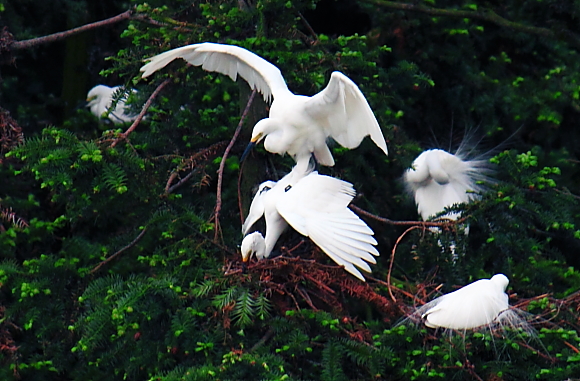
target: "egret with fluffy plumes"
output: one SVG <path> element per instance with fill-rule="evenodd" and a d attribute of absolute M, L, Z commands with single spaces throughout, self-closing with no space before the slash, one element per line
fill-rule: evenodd
<path fill-rule="evenodd" d="M 260 121 L 254 126 L 250 143 L 244 155 L 248 152 L 251 147 L 263 140 L 266 151 L 283 155 L 287 153 L 306 168 L 313 153 L 319 165 L 334 166 L 334 159 L 327 144 L 328 138 L 332 138 L 342 146 L 351 149 L 358 147 L 364 137 L 369 136 L 382 151 L 387 154 L 387 145 L 378 123 L 366 99 L 356 84 L 343 74 L 337 71 L 333 72 L 327 87 L 317 94 L 311 97 L 293 94 L 289 89 L 279 69 L 261 57 L 241 47 L 230 45 L 211 43 L 200 43 L 177 48 L 147 59 L 148 63 L 141 68 L 143 78 L 147 77 L 176 59 L 181 58 L 195 66 L 201 66 L 204 70 L 226 74 L 233 80 L 240 76 L 247 81 L 251 88 L 261 93 L 267 103 L 273 98 L 268 117 Z"/>
<path fill-rule="evenodd" d="M 86 107 L 89 107 L 92 114 L 99 118 L 102 118 L 104 114 L 108 111 L 112 104 L 116 92 L 121 88 L 120 86 L 110 87 L 103 85 L 98 85 L 89 90 L 87 97 L 87 103 Z M 138 116 L 132 113 L 131 113 L 126 105 L 126 98 L 120 98 L 116 104 L 115 109 L 108 114 L 108 118 L 115 124 L 119 124 L 131 122 Z M 133 93 L 136 93 L 136 90 L 132 90 Z"/>
<path fill-rule="evenodd" d="M 436 328 L 446 328 L 459 330 L 472 329 L 484 326 L 488 326 L 503 321 L 501 315 L 510 311 L 508 296 L 505 292 L 510 280 L 503 274 L 496 274 L 490 279 L 481 279 L 450 293 L 437 298 L 416 310 L 414 315 L 421 317 L 427 327 Z"/>
<path fill-rule="evenodd" d="M 380 255 L 374 246 L 377 242 L 373 237 L 373 231 L 347 207 L 356 193 L 352 184 L 329 176 L 321 175 L 309 168 L 305 170 L 297 165 L 290 173 L 277 182 L 267 181 L 261 184 L 251 204 L 249 214 L 241 229 L 245 237 L 242 243 L 242 259 L 246 263 L 254 253 L 259 258 L 268 258 L 281 234 L 289 224 L 302 235 L 310 237 L 312 241 L 338 265 L 344 266 L 345 270 L 360 279 L 365 280 L 359 269 L 371 274 L 369 263 L 376 263 L 374 256 Z M 257 232 L 247 235 L 251 228 L 264 215 L 266 226 L 266 235 Z"/>
<path fill-rule="evenodd" d="M 422 152 L 414 161 L 411 168 L 407 170 L 404 176 L 404 180 L 407 186 L 413 194 L 418 211 L 423 220 L 427 220 L 443 212 L 445 208 L 458 204 L 470 202 L 480 197 L 478 193 L 482 190 L 482 186 L 477 181 L 484 179 L 487 165 L 485 160 L 466 160 L 440 149 L 433 149 Z M 445 217 L 456 220 L 460 214 L 457 213 L 448 213 Z"/>

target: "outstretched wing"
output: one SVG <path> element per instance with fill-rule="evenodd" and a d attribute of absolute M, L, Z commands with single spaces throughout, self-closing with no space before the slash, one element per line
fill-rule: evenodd
<path fill-rule="evenodd" d="M 252 89 L 257 89 L 263 96 L 265 101 L 269 102 L 271 97 L 289 91 L 280 70 L 275 66 L 257 55 L 243 48 L 231 45 L 211 43 L 202 43 L 182 47 L 171 50 L 147 59 L 148 63 L 141 67 L 142 76 L 146 77 L 164 67 L 175 59 L 180 58 L 195 66 L 201 66 L 205 71 L 217 72 L 228 75 L 234 82 L 239 75 L 246 80 Z"/>
<path fill-rule="evenodd" d="M 364 137 L 369 136 L 378 147 L 388 154 L 387 146 L 382 131 L 366 99 L 356 84 L 342 73 L 335 71 L 332 75 L 327 87 L 307 101 L 306 109 L 313 118 L 320 121 L 326 121 L 324 124 L 327 134 L 344 147 L 351 149 L 358 147 Z"/>
<path fill-rule="evenodd" d="M 303 235 L 308 236 L 333 260 L 338 264 L 344 266 L 345 270 L 364 281 L 363 277 L 356 267 L 370 273 L 371 270 L 367 262 L 376 263 L 374 256 L 380 255 L 374 247 L 376 241 L 373 237 L 373 231 L 356 215 L 347 206 L 355 195 L 355 191 L 350 183 L 327 176 L 312 173 L 301 180 L 284 192 L 277 201 L 276 208 L 281 216 L 296 230 Z"/>

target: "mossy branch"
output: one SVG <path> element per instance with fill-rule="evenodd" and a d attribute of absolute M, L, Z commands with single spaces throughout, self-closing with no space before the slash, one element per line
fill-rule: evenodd
<path fill-rule="evenodd" d="M 559 33 L 547 28 L 526 25 L 508 20 L 500 16 L 492 10 L 488 9 L 483 9 L 475 11 L 448 9 L 440 9 L 412 3 L 402 3 L 384 0 L 362 0 L 363 2 L 397 10 L 418 12 L 436 16 L 463 18 L 473 19 L 490 22 L 499 26 L 526 33 L 538 35 L 544 37 L 555 39 L 563 36 L 570 40 L 575 46 L 580 46 L 580 36 L 570 31 L 563 31 Z"/>

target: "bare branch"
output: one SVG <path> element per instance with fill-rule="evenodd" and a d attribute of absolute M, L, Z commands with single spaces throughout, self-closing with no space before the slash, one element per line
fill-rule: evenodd
<path fill-rule="evenodd" d="M 356 206 L 351 204 L 349 207 L 351 209 L 362 215 L 384 223 L 392 225 L 405 226 L 411 226 L 434 227 L 441 227 L 445 228 L 454 225 L 462 223 L 466 221 L 467 217 L 456 220 L 445 218 L 440 218 L 442 222 L 411 221 L 396 221 L 375 215 Z"/>
<path fill-rule="evenodd" d="M 113 24 L 131 18 L 133 10 L 128 10 L 120 14 L 111 18 L 88 24 L 62 32 L 55 33 L 50 35 L 31 39 L 22 41 L 14 41 L 8 44 L 8 50 L 12 50 L 25 49 L 39 45 L 53 42 L 64 39 L 73 35 L 89 30 Z"/>
<path fill-rule="evenodd" d="M 103 261 L 101 262 L 90 271 L 91 274 L 99 270 L 102 266 L 106 264 L 128 249 L 134 246 L 144 235 L 147 230 L 146 226 L 137 237 L 130 243 L 124 247 L 119 250 L 115 253 Z"/>
<path fill-rule="evenodd" d="M 111 147 L 115 147 L 121 140 L 126 140 L 128 135 L 133 131 L 134 131 L 143 118 L 148 109 L 161 90 L 170 82 L 170 79 L 168 78 L 160 84 L 150 96 L 146 102 L 143 106 L 141 111 L 128 129 L 128 130 L 121 134 L 118 139 L 115 140 L 111 145 Z"/>
<path fill-rule="evenodd" d="M 566 30 L 565 33 L 557 33 L 552 30 L 547 28 L 530 26 L 508 20 L 500 16 L 491 9 L 482 9 L 475 11 L 471 11 L 451 9 L 441 9 L 420 5 L 416 3 L 402 3 L 384 0 L 363 0 L 363 2 L 393 9 L 418 12 L 436 16 L 443 16 L 461 18 L 467 18 L 490 22 L 499 26 L 522 32 L 541 36 L 554 39 L 558 39 L 562 34 L 577 46 L 580 46 L 580 36 Z"/>
<path fill-rule="evenodd" d="M 225 163 L 230 151 L 238 137 L 242 126 L 244 121 L 247 116 L 256 93 L 256 89 L 254 89 L 251 94 L 237 126 L 234 135 L 226 149 L 222 158 L 218 172 L 217 194 L 217 198 L 216 205 L 214 211 L 214 216 L 215 230 L 214 241 L 216 241 L 219 233 L 219 214 L 221 210 L 222 201 L 221 196 L 223 173 L 225 167 Z"/>

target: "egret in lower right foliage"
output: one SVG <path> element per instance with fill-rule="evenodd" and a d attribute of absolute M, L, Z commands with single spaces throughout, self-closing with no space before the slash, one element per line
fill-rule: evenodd
<path fill-rule="evenodd" d="M 510 280 L 503 274 L 496 274 L 490 279 L 481 279 L 450 293 L 441 296 L 418 308 L 409 316 L 410 320 L 417 322 L 422 321 L 427 327 L 462 330 L 499 327 L 503 328 L 508 327 L 516 329 L 522 328 L 527 334 L 534 335 L 534 331 L 527 321 L 526 313 L 509 305 L 508 296 L 505 292 Z"/>

